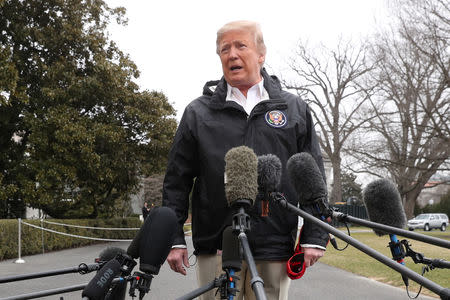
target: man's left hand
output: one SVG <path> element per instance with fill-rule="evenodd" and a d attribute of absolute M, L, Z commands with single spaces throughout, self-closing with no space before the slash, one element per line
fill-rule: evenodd
<path fill-rule="evenodd" d="M 313 265 L 316 262 L 323 256 L 325 251 L 321 249 L 315 248 L 306 248 L 306 246 L 303 250 L 304 254 L 304 261 L 305 267 L 309 267 Z"/>

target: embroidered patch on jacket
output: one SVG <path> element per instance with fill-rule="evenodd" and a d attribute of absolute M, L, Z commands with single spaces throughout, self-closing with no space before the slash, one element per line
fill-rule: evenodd
<path fill-rule="evenodd" d="M 284 127 L 287 123 L 287 119 L 286 115 L 282 112 L 277 110 L 272 110 L 274 111 L 270 111 L 265 114 L 265 119 L 268 125 L 269 125 L 275 128 L 280 128 Z"/>

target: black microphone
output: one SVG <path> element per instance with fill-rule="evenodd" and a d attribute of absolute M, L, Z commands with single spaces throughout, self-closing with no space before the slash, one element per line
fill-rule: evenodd
<path fill-rule="evenodd" d="M 234 276 L 235 272 L 241 271 L 242 266 L 242 253 L 240 250 L 240 246 L 238 237 L 234 234 L 231 226 L 227 226 L 224 231 L 222 238 L 222 268 L 229 276 L 229 280 L 230 282 L 229 287 L 234 297 L 236 290 L 236 286 L 235 281 L 236 277 Z"/>
<path fill-rule="evenodd" d="M 403 228 L 406 224 L 406 216 L 403 207 L 400 194 L 394 184 L 390 181 L 386 179 L 379 179 L 368 184 L 363 191 L 363 198 L 369 218 L 373 222 L 379 223 L 398 228 Z M 382 236 L 388 233 L 380 230 L 373 229 L 378 236 Z"/>
<path fill-rule="evenodd" d="M 326 198 L 326 194 L 322 190 L 326 191 L 326 187 L 320 172 L 313 158 L 309 154 L 305 153 L 303 154 L 297 154 L 291 157 L 291 160 L 288 161 L 288 171 L 291 175 L 291 180 L 297 188 L 297 193 L 301 189 L 302 185 L 310 185 L 304 181 L 305 176 L 311 177 L 312 184 L 319 185 L 309 194 L 315 194 L 320 196 L 322 200 Z M 270 194 L 269 198 L 272 197 L 273 193 L 277 191 L 280 184 L 282 169 L 282 165 L 280 159 L 275 155 L 269 154 L 258 157 L 258 189 L 264 193 L 268 192 Z M 329 238 L 331 243 L 335 249 L 338 249 L 334 235 L 329 234 Z M 307 197 L 303 196 L 302 199 L 308 198 L 310 202 L 313 197 L 309 196 Z M 301 169 L 298 168 L 303 168 L 306 173 L 302 175 Z"/>
<path fill-rule="evenodd" d="M 84 298 L 86 297 L 91 300 L 100 300 L 104 298 L 109 289 L 114 278 L 121 273 L 121 265 L 117 259 L 111 259 L 105 264 L 87 285 L 82 292 L 82 297 Z"/>
<path fill-rule="evenodd" d="M 318 168 L 313 159 L 310 155 L 301 153 L 295 155 L 288 160 L 287 167 L 292 182 L 301 198 L 299 200 L 301 205 L 306 207 L 321 204 L 323 211 L 328 214 L 334 216 L 334 212 L 328 208 L 326 201 L 326 188 L 322 177 Z M 316 225 L 321 231 L 324 230 L 333 234 L 374 258 L 401 273 L 431 290 L 441 296 L 441 298 L 446 299 L 450 297 L 450 290 L 442 287 L 429 280 L 406 267 L 395 262 L 340 231 L 322 221 L 318 220 L 309 213 L 302 210 L 290 203 L 281 195 L 276 195 L 273 200 L 281 206 L 295 213 L 311 223 Z M 296 260 L 294 264 L 295 267 L 298 261 Z M 290 259 L 296 258 L 295 255 Z M 304 226 L 308 225 L 305 222 Z"/>
<path fill-rule="evenodd" d="M 141 229 L 142 230 L 139 243 L 140 269 L 143 272 L 155 275 L 158 274 L 161 266 L 165 261 L 169 253 L 173 243 L 174 237 L 174 233 L 177 227 L 177 219 L 174 211 L 168 207 L 156 207 L 158 208 L 153 208 L 147 217 Z M 134 247 L 131 252 L 135 253 Z"/>
<path fill-rule="evenodd" d="M 237 237 L 233 232 L 231 226 L 227 226 L 224 230 L 222 238 L 222 268 L 224 271 L 228 269 L 232 269 L 236 271 L 240 271 L 242 266 L 242 254 L 240 250 L 240 246 L 239 241 Z"/>
<path fill-rule="evenodd" d="M 129 293 L 134 299 L 136 288 L 139 292 L 139 299 L 143 298 L 145 294 L 149 292 L 153 276 L 158 274 L 161 266 L 165 261 L 172 246 L 174 238 L 174 233 L 177 226 L 177 219 L 174 211 L 168 207 L 156 207 L 151 210 L 137 234 L 127 249 L 127 253 L 134 258 L 140 258 L 140 263 L 139 270 L 145 273 L 134 272 L 130 287 Z"/>
<path fill-rule="evenodd" d="M 111 289 L 107 295 L 106 295 L 105 299 L 112 300 L 123 300 L 125 299 L 127 283 L 124 279 L 115 284 L 111 284 Z M 127 253 L 123 249 L 116 247 L 108 247 L 102 251 L 99 255 L 99 262 L 109 261 L 115 258 L 119 255 L 124 255 Z M 121 265 L 121 271 L 123 271 L 123 265 Z M 119 260 L 118 261 L 120 264 Z"/>
<path fill-rule="evenodd" d="M 98 271 L 96 276 L 90 281 L 83 291 L 82 296 L 91 299 L 96 299 L 121 300 L 125 299 L 126 286 L 127 284 L 125 280 L 121 279 L 113 285 L 112 280 L 117 276 L 125 275 L 129 274 L 128 269 L 133 267 L 136 263 L 129 258 L 123 249 L 116 247 L 108 247 L 99 254 L 98 262 L 106 262 L 106 264 Z"/>
<path fill-rule="evenodd" d="M 327 194 L 327 188 L 321 172 L 314 158 L 308 152 L 301 152 L 290 157 L 287 162 L 287 171 L 290 176 L 291 182 L 297 192 L 300 205 L 306 210 L 310 207 L 314 208 L 310 212 L 324 220 L 331 221 L 332 212 L 328 205 Z"/>
<path fill-rule="evenodd" d="M 117 254 L 125 254 L 126 252 L 122 248 L 116 247 L 108 247 L 106 248 L 100 252 L 98 260 L 100 261 L 98 262 L 106 262 L 116 257 Z"/>
<path fill-rule="evenodd" d="M 258 196 L 261 200 L 262 211 L 261 212 L 261 216 L 268 216 L 269 212 L 269 201 L 272 193 L 277 191 L 280 184 L 282 171 L 282 165 L 280 159 L 276 155 L 270 154 L 258 156 L 258 163 L 257 167 L 258 177 Z"/>
<path fill-rule="evenodd" d="M 390 181 L 386 179 L 380 179 L 369 183 L 363 191 L 363 198 L 369 218 L 373 222 L 379 223 L 398 228 L 403 228 L 406 224 L 406 216 L 403 207 L 400 195 L 395 185 Z M 394 260 L 403 265 L 405 264 L 404 262 L 405 252 L 401 244 L 398 240 L 395 234 L 389 234 L 391 242 L 389 244 L 391 251 Z M 388 234 L 382 230 L 373 229 L 374 233 L 380 236 Z M 403 280 L 406 286 L 408 286 L 408 278 L 402 275 Z"/>
<path fill-rule="evenodd" d="M 131 242 L 127 249 L 126 253 L 132 257 L 134 259 L 140 258 L 139 257 L 139 252 L 140 242 L 142 234 L 143 228 L 143 224 Z"/>

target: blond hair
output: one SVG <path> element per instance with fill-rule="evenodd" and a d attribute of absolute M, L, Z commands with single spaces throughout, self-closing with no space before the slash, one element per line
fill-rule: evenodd
<path fill-rule="evenodd" d="M 243 30 L 248 31 L 254 36 L 255 40 L 255 44 L 261 55 L 266 55 L 266 47 L 264 43 L 263 35 L 259 23 L 251 21 L 242 20 L 240 21 L 236 21 L 230 22 L 221 27 L 217 32 L 216 47 L 216 54 L 220 54 L 219 44 L 224 34 L 231 31 L 239 30 Z"/>

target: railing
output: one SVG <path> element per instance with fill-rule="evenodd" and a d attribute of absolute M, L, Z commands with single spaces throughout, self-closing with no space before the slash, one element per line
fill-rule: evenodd
<path fill-rule="evenodd" d="M 92 240 L 108 242 L 131 242 L 133 239 L 112 239 L 93 237 L 77 235 L 68 233 L 62 232 L 44 227 L 44 223 L 68 227 L 88 229 L 95 230 L 133 230 L 137 231 L 141 228 L 122 228 L 100 227 L 94 227 L 77 225 L 60 223 L 48 221 L 44 219 L 40 219 L 41 226 L 34 225 L 22 220 L 20 217 L 18 220 L 18 258 L 14 263 L 25 263 L 21 256 L 22 234 L 22 224 L 42 231 L 42 241 L 43 253 L 44 251 L 44 244 L 43 233 L 44 231 L 56 234 L 77 238 Z M 191 230 L 185 232 L 185 234 L 190 234 Z M 191 225 L 191 223 L 187 223 L 184 225 Z"/>
<path fill-rule="evenodd" d="M 366 209 L 364 205 L 353 205 L 340 204 L 336 205 L 332 205 L 333 208 L 338 210 L 338 211 L 353 217 L 363 219 L 368 219 L 368 217 Z M 338 221 L 333 219 L 332 223 L 330 224 L 334 227 L 339 227 L 344 226 L 344 224 Z"/>

